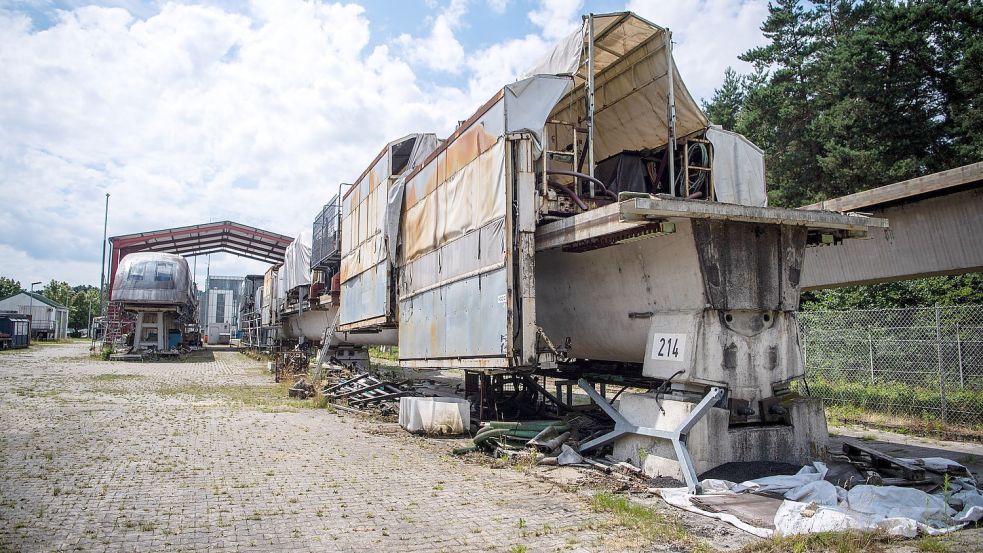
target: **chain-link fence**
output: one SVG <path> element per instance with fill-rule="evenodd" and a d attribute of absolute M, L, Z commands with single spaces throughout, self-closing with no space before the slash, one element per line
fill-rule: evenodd
<path fill-rule="evenodd" d="M 983 429 L 983 305 L 966 306 L 839 311 L 799 312 L 808 385 L 811 394 L 821 397 L 829 404 L 855 408 L 865 411 Z"/>

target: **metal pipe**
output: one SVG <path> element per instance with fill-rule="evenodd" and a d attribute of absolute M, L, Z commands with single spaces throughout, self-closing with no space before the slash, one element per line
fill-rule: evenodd
<path fill-rule="evenodd" d="M 611 191 L 599 180 L 589 175 L 573 171 L 561 170 L 546 170 L 547 175 L 557 175 L 568 176 L 587 180 L 597 185 L 601 188 L 602 192 L 612 198 L 613 200 L 618 201 L 618 196 Z"/>
<path fill-rule="evenodd" d="M 676 117 L 674 95 L 674 71 L 672 53 L 672 44 L 671 33 L 667 28 L 665 34 L 665 47 L 667 66 L 667 112 L 668 142 L 667 146 L 668 154 L 668 163 L 670 187 L 670 194 L 676 197 L 676 187 L 674 165 L 675 145 Z"/>
<path fill-rule="evenodd" d="M 555 182 L 548 181 L 548 185 L 561 191 L 582 209 L 586 211 L 586 210 L 590 209 L 588 207 L 580 198 L 575 192 L 565 186 Z"/>
<path fill-rule="evenodd" d="M 587 105 L 586 108 L 586 119 L 588 139 L 588 174 L 593 178 L 595 169 L 594 148 L 594 123 L 595 101 L 594 94 L 595 90 L 594 71 L 594 34 L 593 15 L 592 13 L 587 16 L 588 21 L 587 38 L 588 53 L 587 66 L 586 93 L 585 93 Z M 591 190 L 591 196 L 593 196 L 593 190 Z"/>
<path fill-rule="evenodd" d="M 110 195 L 107 191 L 106 196 L 104 215 L 104 232 L 102 246 L 102 257 L 100 283 L 100 306 L 99 310 L 100 316 L 104 316 L 103 309 L 103 297 L 105 292 L 106 270 L 106 249 L 108 222 L 108 208 Z"/>

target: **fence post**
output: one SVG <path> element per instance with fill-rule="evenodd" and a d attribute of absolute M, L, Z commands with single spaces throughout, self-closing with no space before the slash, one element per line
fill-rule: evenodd
<path fill-rule="evenodd" d="M 872 385 L 874 382 L 874 357 L 872 337 L 872 333 L 868 331 L 868 347 L 869 361 L 870 381 Z"/>
<path fill-rule="evenodd" d="M 936 348 L 939 380 L 940 396 L 941 418 L 943 424 L 946 420 L 946 401 L 944 389 L 944 378 L 942 364 L 941 329 L 940 305 L 936 304 L 935 309 L 936 337 Z"/>
<path fill-rule="evenodd" d="M 957 363 L 959 372 L 960 384 L 961 389 L 965 389 L 964 382 L 964 372 L 963 367 L 962 352 L 960 332 L 960 326 L 958 322 L 955 325 L 956 336 L 957 358 Z"/>

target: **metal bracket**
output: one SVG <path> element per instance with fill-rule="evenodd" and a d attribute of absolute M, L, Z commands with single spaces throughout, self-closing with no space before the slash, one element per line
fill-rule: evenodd
<path fill-rule="evenodd" d="M 713 387 L 675 430 L 670 431 L 634 425 L 627 420 L 612 406 L 584 379 L 579 379 L 578 384 L 597 405 L 615 422 L 615 429 L 581 445 L 578 450 L 583 453 L 608 443 L 626 434 L 633 434 L 671 441 L 685 481 L 691 493 L 698 494 L 703 492 L 697 477 L 694 466 L 686 445 L 688 433 L 724 395 L 724 389 Z"/>

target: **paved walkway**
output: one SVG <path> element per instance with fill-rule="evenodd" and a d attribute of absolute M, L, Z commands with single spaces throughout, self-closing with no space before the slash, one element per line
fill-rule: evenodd
<path fill-rule="evenodd" d="M 88 358 L 85 344 L 35 347 L 28 351 L 0 353 L 0 551 L 477 551 L 610 550 L 608 538 L 624 532 L 603 515 L 592 512 L 585 499 L 515 470 L 467 464 L 449 456 L 450 442 L 420 439 L 355 415 L 303 408 L 285 399 L 256 362 L 234 352 L 213 352 L 214 359 L 181 363 L 112 363 Z M 621 537 L 617 543 L 629 549 L 638 545 Z"/>

